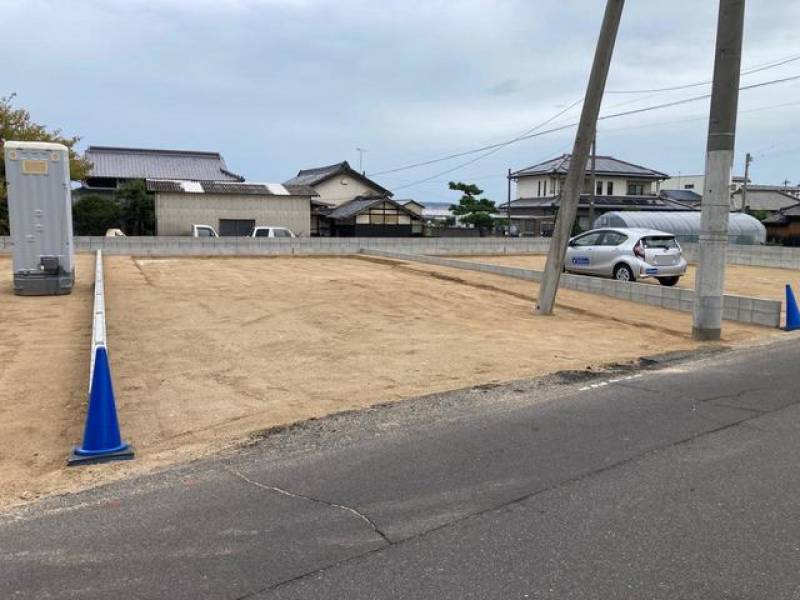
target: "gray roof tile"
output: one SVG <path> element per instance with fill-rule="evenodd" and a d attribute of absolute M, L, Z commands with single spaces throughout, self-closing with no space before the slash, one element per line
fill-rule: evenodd
<path fill-rule="evenodd" d="M 383 202 L 387 202 L 397 207 L 397 208 L 413 217 L 420 217 L 392 199 L 386 196 L 376 196 L 364 197 L 360 196 L 352 200 L 333 209 L 327 213 L 328 218 L 335 220 L 346 219 L 359 214 L 377 204 Z"/>
<path fill-rule="evenodd" d="M 287 195 L 279 193 L 282 186 L 291 196 L 318 196 L 317 192 L 310 186 L 235 182 L 210 181 L 193 182 L 189 180 L 176 180 L 146 179 L 147 190 L 153 192 L 186 193 L 199 193 L 229 195 L 249 195 L 274 196 Z"/>
<path fill-rule="evenodd" d="M 600 175 L 611 175 L 657 179 L 665 179 L 669 177 L 667 174 L 608 156 L 596 156 L 595 165 L 595 172 Z M 553 174 L 565 175 L 570 167 L 571 155 L 564 154 L 556 158 L 513 172 L 510 177 L 515 178 L 534 175 Z M 588 159 L 586 168 L 588 172 L 591 168 L 591 159 Z"/>
<path fill-rule="evenodd" d="M 228 170 L 224 160 L 219 153 L 213 152 L 162 150 L 95 146 L 91 146 L 86 150 L 85 158 L 92 163 L 90 177 L 127 178 L 143 179 L 148 178 L 206 181 L 244 181 L 244 178 Z"/>
<path fill-rule="evenodd" d="M 347 161 L 317 168 L 300 170 L 296 176 L 283 183 L 290 184 L 308 185 L 313 186 L 339 175 L 345 174 L 356 179 L 361 181 L 378 192 L 390 196 L 392 193 L 372 180 L 352 169 Z"/>

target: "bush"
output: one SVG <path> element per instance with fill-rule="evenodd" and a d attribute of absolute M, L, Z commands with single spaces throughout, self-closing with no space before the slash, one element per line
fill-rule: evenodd
<path fill-rule="evenodd" d="M 81 198 L 74 203 L 72 208 L 73 224 L 73 230 L 76 235 L 104 235 L 107 229 L 120 227 L 122 219 L 122 211 L 117 203 L 113 199 L 96 195 L 88 195 Z"/>
<path fill-rule="evenodd" d="M 121 185 L 115 194 L 115 200 L 121 209 L 124 226 L 123 231 L 128 235 L 155 235 L 155 220 L 154 199 L 152 194 L 148 193 L 143 180 L 130 180 Z"/>

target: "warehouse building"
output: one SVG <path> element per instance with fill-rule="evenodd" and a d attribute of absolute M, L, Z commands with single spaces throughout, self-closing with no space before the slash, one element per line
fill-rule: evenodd
<path fill-rule="evenodd" d="M 221 236 L 247 236 L 255 225 L 287 227 L 299 236 L 309 236 L 311 232 L 311 205 L 316 202 L 316 192 L 308 186 L 257 183 L 155 179 L 146 179 L 147 191 L 154 193 L 157 235 L 183 236 L 192 234 L 192 224 L 212 225 Z"/>

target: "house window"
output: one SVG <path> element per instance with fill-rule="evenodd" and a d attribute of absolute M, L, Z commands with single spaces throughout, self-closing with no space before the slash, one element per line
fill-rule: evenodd
<path fill-rule="evenodd" d="M 541 197 L 542 193 L 541 192 L 541 180 L 538 181 L 537 192 L 537 196 Z"/>
<path fill-rule="evenodd" d="M 614 190 L 613 181 L 608 181 L 607 184 L 607 195 L 612 196 L 613 196 Z"/>
<path fill-rule="evenodd" d="M 543 195 L 546 196 L 547 196 L 547 179 L 546 179 L 542 182 L 544 183 L 543 190 Z"/>
<path fill-rule="evenodd" d="M 638 183 L 628 182 L 627 187 L 627 195 L 640 196 L 645 195 L 645 187 L 643 183 Z"/>
<path fill-rule="evenodd" d="M 695 186 L 694 184 L 685 184 L 683 189 L 692 190 L 696 187 Z"/>
<path fill-rule="evenodd" d="M 595 195 L 599 196 L 603 194 L 603 182 L 601 181 L 597 181 L 596 184 Z"/>

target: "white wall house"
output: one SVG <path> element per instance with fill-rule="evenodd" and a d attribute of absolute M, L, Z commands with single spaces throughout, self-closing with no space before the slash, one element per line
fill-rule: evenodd
<path fill-rule="evenodd" d="M 595 196 L 635 196 L 658 195 L 661 181 L 668 178 L 667 174 L 608 156 L 597 156 L 595 160 Z M 512 173 L 511 177 L 516 183 L 516 199 L 553 197 L 559 195 L 568 170 L 571 158 L 568 153 L 558 157 Z M 586 167 L 587 175 L 584 182 L 582 193 L 591 195 L 591 158 Z"/>
<path fill-rule="evenodd" d="M 578 225 L 583 229 L 590 228 L 592 218 L 610 210 L 670 210 L 678 207 L 659 196 L 661 182 L 668 178 L 668 174 L 609 156 L 596 156 L 594 163 L 594 191 L 591 174 L 591 160 L 587 161 L 585 179 L 578 209 Z M 516 199 L 511 202 L 512 221 L 523 235 L 547 235 L 552 228 L 556 213 L 560 204 L 560 195 L 570 165 L 571 155 L 565 154 L 555 158 L 511 173 L 511 178 L 516 184 Z M 508 205 L 504 204 L 499 207 L 501 215 L 508 210 Z"/>
<path fill-rule="evenodd" d="M 351 168 L 348 161 L 322 167 L 302 170 L 294 177 L 286 181 L 285 185 L 306 185 L 314 188 L 321 202 L 334 206 L 339 206 L 358 197 L 385 196 L 392 197 L 392 192 Z"/>
<path fill-rule="evenodd" d="M 704 191 L 704 184 L 705 178 L 704 174 L 691 174 L 687 175 L 680 174 L 667 178 L 661 185 L 661 189 L 666 190 L 688 190 L 693 191 L 698 194 L 702 195 Z M 744 176 L 733 176 L 731 183 L 731 191 L 734 192 L 741 188 L 744 182 Z"/>

